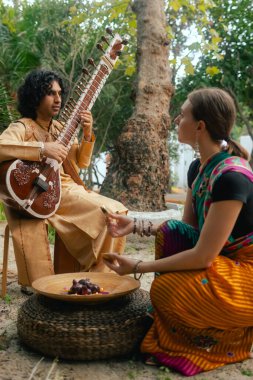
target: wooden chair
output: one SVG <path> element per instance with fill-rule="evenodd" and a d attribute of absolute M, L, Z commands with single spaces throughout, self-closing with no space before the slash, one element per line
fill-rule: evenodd
<path fill-rule="evenodd" d="M 6 294 L 7 286 L 7 278 L 8 262 L 9 244 L 9 225 L 7 224 L 4 231 L 4 237 L 3 256 L 2 277 L 2 286 L 1 297 L 4 298 Z"/>
<path fill-rule="evenodd" d="M 80 272 L 80 265 L 76 259 L 72 256 L 70 254 L 67 250 L 64 244 L 58 235 L 56 234 L 55 238 L 54 253 L 54 270 L 55 274 L 76 272 Z M 9 246 L 10 228 L 7 222 L 4 232 L 3 260 L 2 273 L 2 285 L 1 296 L 3 299 L 6 295 L 7 287 L 8 258 L 9 258 Z"/>

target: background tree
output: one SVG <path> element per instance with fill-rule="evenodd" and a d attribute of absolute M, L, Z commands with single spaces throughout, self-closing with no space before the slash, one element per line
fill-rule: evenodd
<path fill-rule="evenodd" d="M 252 4 L 251 0 L 243 0 L 239 2 L 232 0 L 214 0 L 215 7 L 212 7 L 209 11 L 210 36 L 208 37 L 206 29 L 203 31 L 205 39 L 205 43 L 203 52 L 196 67 L 193 75 L 189 75 L 184 78 L 178 83 L 176 94 L 172 101 L 172 106 L 171 113 L 176 113 L 179 106 L 186 97 L 188 92 L 192 91 L 195 88 L 206 86 L 217 86 L 226 89 L 234 96 L 238 110 L 237 127 L 234 131 L 233 138 L 238 139 L 242 132 L 247 132 L 252 139 L 253 137 L 252 129 L 253 125 L 253 55 L 253 46 L 252 42 L 253 34 L 253 14 L 251 10 Z M 216 49 L 210 49 L 210 44 L 212 44 L 212 38 L 219 42 Z"/>
<path fill-rule="evenodd" d="M 136 13 L 137 19 L 137 79 L 135 105 L 133 114 L 126 124 L 115 146 L 108 174 L 102 186 L 102 193 L 120 200 L 132 209 L 147 210 L 161 210 L 165 208 L 165 201 L 164 196 L 168 187 L 168 149 L 167 142 L 169 123 L 168 107 L 172 91 L 168 61 L 168 40 L 166 34 L 166 23 L 164 9 L 164 2 L 160 0 L 136 0 L 133 4 L 133 9 Z"/>
<path fill-rule="evenodd" d="M 0 133 L 4 130 L 5 126 L 9 124 L 10 122 L 14 121 L 16 113 L 15 108 L 14 100 L 10 97 L 5 88 L 0 81 L 0 111 L 1 109 L 0 116 Z"/>

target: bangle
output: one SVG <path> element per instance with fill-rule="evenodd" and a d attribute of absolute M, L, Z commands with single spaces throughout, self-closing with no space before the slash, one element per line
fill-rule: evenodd
<path fill-rule="evenodd" d="M 44 153 L 45 147 L 43 142 L 40 142 L 41 146 L 40 144 L 40 154 L 39 152 L 40 156 L 40 161 L 43 159 L 44 155 Z"/>
<path fill-rule="evenodd" d="M 142 238 L 145 234 L 145 224 L 143 218 L 141 221 L 141 228 L 140 232 L 141 231 L 140 235 Z"/>
<path fill-rule="evenodd" d="M 153 223 L 150 221 L 143 219 L 138 219 L 134 218 L 133 234 L 137 233 L 140 237 L 146 236 L 148 237 L 152 235 L 153 229 Z"/>
<path fill-rule="evenodd" d="M 142 260 L 138 260 L 135 265 L 133 269 L 134 279 L 136 280 L 140 280 L 141 276 L 142 278 L 143 273 L 139 273 L 139 276 L 137 276 L 137 275 L 139 268 L 140 263 L 143 262 Z"/>
<path fill-rule="evenodd" d="M 152 235 L 152 231 L 153 223 L 150 221 L 148 221 L 148 225 L 147 232 L 144 234 L 148 237 Z"/>
<path fill-rule="evenodd" d="M 133 232 L 134 235 L 136 232 L 137 227 L 136 224 L 137 220 L 138 219 L 134 218 Z"/>

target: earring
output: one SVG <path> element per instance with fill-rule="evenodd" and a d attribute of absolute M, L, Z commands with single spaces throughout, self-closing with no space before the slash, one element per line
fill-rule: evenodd
<path fill-rule="evenodd" d="M 196 139 L 196 141 L 193 148 L 194 152 L 194 157 L 195 159 L 200 158 L 199 145 L 198 141 Z"/>

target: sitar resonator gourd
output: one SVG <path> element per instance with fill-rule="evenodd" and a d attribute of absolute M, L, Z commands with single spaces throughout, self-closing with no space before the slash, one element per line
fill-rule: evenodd
<path fill-rule="evenodd" d="M 10 161 L 5 161 L 0 164 L 0 198 L 7 205 L 16 209 L 29 216 L 40 218 L 47 218 L 53 215 L 59 207 L 61 196 L 60 165 L 56 160 L 45 157 L 40 162 L 34 161 L 26 161 L 18 159 Z M 64 125 L 61 132 L 56 140 L 61 143 L 69 149 L 77 136 L 80 128 L 79 124 L 81 111 L 91 109 L 101 90 L 106 80 L 113 68 L 127 41 L 123 39 L 117 34 L 114 36 L 109 28 L 105 29 L 113 38 L 111 44 L 105 36 L 101 38 L 108 46 L 105 52 L 101 43 L 97 44 L 97 47 L 104 52 L 97 67 L 93 60 L 89 58 L 88 62 L 96 68 L 91 75 L 87 68 L 83 68 L 82 78 L 75 87 L 76 98 L 70 98 L 64 107 L 60 115 L 59 121 L 63 121 Z"/>

